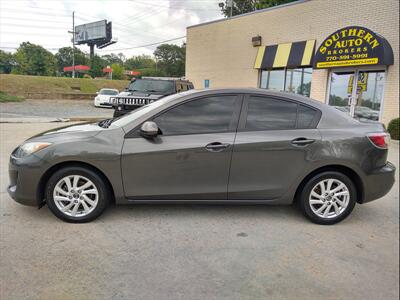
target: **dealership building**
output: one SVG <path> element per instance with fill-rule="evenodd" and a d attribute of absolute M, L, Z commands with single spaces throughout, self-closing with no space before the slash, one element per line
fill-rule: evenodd
<path fill-rule="evenodd" d="M 187 27 L 186 76 L 197 88 L 256 87 L 298 93 L 336 107 L 360 119 L 378 120 L 386 124 L 392 119 L 399 116 L 399 0 L 361 0 L 355 1 L 333 0 L 302 0 L 241 15 Z"/>

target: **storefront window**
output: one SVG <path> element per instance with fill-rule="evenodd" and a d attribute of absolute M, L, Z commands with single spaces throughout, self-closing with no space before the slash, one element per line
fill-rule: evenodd
<path fill-rule="evenodd" d="M 286 91 L 294 93 L 303 95 L 308 97 L 310 96 L 310 92 L 312 76 L 312 68 L 301 68 L 297 69 L 276 70 L 268 71 L 261 71 L 261 78 L 260 87 L 262 88 L 281 91 Z"/>
<path fill-rule="evenodd" d="M 310 91 L 312 76 L 312 69 L 310 68 L 303 68 L 299 69 L 288 69 L 286 72 L 286 78 L 285 91 L 303 95 L 309 97 L 310 97 Z"/>

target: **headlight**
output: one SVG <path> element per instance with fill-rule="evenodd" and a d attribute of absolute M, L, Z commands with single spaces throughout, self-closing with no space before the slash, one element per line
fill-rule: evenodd
<path fill-rule="evenodd" d="M 43 142 L 28 142 L 21 145 L 15 150 L 14 155 L 19 158 L 27 156 L 38 151 L 47 147 L 51 145 L 51 143 Z"/>

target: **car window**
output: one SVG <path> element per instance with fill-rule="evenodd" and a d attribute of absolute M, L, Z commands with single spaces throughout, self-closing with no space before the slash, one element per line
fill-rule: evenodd
<path fill-rule="evenodd" d="M 248 106 L 248 111 L 245 129 L 250 130 L 277 130 L 294 129 L 296 126 L 297 104 L 293 102 L 275 99 L 274 98 L 257 96 L 250 96 Z"/>
<path fill-rule="evenodd" d="M 115 90 L 111 90 L 105 89 L 106 90 L 101 90 L 99 94 L 102 95 L 117 95 L 118 93 L 119 92 Z"/>
<path fill-rule="evenodd" d="M 215 96 L 207 97 L 187 102 L 171 109 L 153 119 L 157 124 L 164 135 L 198 134 L 200 133 L 217 132 L 222 132 L 229 131 L 233 120 L 233 116 L 236 109 L 237 96 L 233 95 L 228 95 L 224 96 Z"/>
<path fill-rule="evenodd" d="M 175 85 L 174 81 L 166 80 L 156 80 L 150 79 L 152 80 L 144 79 L 136 79 L 135 81 L 131 82 L 128 88 L 128 91 L 135 91 L 139 92 L 156 94 L 165 95 L 170 94 L 175 92 Z"/>
<path fill-rule="evenodd" d="M 301 129 L 305 129 L 310 128 L 317 113 L 317 111 L 313 109 L 303 105 L 299 105 L 298 109 L 298 113 L 297 128 Z"/>

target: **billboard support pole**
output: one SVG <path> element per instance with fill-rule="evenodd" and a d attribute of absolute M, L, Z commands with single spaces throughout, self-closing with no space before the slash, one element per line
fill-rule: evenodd
<path fill-rule="evenodd" d="M 74 12 L 73 10 L 72 17 L 72 45 L 72 68 L 73 66 L 72 73 L 72 78 L 75 78 L 75 34 L 74 17 Z"/>
<path fill-rule="evenodd" d="M 92 43 L 89 44 L 90 50 L 90 66 L 91 70 L 93 70 L 94 60 L 94 46 L 96 46 Z"/>

